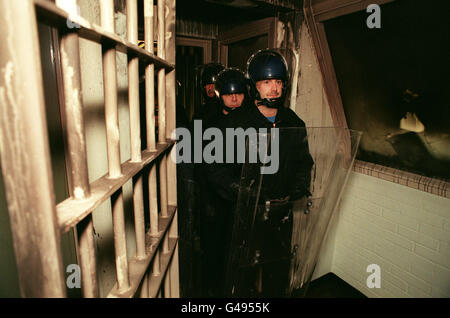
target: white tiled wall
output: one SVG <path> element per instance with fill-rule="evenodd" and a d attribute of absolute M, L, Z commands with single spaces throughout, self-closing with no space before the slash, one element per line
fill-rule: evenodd
<path fill-rule="evenodd" d="M 352 172 L 343 196 L 341 207 L 337 221 L 331 271 L 369 297 L 450 297 L 450 199 L 438 196 L 356 172 Z M 367 288 L 366 281 L 370 274 L 366 270 L 369 264 L 379 264 L 381 271 L 381 288 Z"/>

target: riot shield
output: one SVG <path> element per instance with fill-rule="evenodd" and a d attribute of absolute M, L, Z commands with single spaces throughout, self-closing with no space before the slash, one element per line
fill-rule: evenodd
<path fill-rule="evenodd" d="M 293 290 L 306 289 L 318 260 L 319 252 L 354 160 L 361 133 L 341 128 L 272 128 L 269 132 L 260 131 L 248 137 L 245 144 L 245 159 L 243 163 L 238 196 L 233 222 L 227 267 L 228 295 L 235 297 L 291 297 Z"/>

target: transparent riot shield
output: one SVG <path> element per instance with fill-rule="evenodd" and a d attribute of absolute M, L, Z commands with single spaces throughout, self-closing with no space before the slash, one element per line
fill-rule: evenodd
<path fill-rule="evenodd" d="M 260 132 L 248 136 L 245 146 L 245 161 L 242 165 L 239 193 L 234 214 L 227 268 L 227 276 L 229 295 L 235 297 L 292 297 L 294 289 L 304 291 L 307 287 L 317 263 L 320 250 L 355 158 L 360 138 L 360 132 L 339 128 L 274 128 L 267 132 Z"/>

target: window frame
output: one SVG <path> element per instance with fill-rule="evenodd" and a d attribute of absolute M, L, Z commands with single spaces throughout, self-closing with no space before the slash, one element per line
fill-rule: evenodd
<path fill-rule="evenodd" d="M 305 0 L 303 6 L 304 15 L 308 28 L 310 32 L 318 60 L 323 82 L 325 92 L 328 99 L 333 124 L 337 127 L 343 127 L 348 128 L 345 115 L 341 96 L 324 26 L 324 22 L 331 19 L 366 9 L 368 5 L 373 4 L 382 5 L 396 0 L 309 0 Z M 422 191 L 445 197 L 450 199 L 450 183 L 440 179 L 427 177 L 377 164 L 358 160 L 356 159 L 353 171 L 396 183 Z"/>

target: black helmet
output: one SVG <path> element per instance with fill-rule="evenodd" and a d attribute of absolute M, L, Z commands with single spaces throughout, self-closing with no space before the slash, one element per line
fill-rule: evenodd
<path fill-rule="evenodd" d="M 215 91 L 219 101 L 221 107 L 229 112 L 233 110 L 233 108 L 230 108 L 224 105 L 222 95 L 229 94 L 237 94 L 244 93 L 244 100 L 241 106 L 242 106 L 247 102 L 249 95 L 248 81 L 243 72 L 237 68 L 226 68 L 219 73 L 216 80 L 215 85 Z"/>
<path fill-rule="evenodd" d="M 225 68 L 224 67 L 223 65 L 219 63 L 209 63 L 204 66 L 201 77 L 201 85 L 203 89 L 207 84 L 214 84 L 217 78 L 218 73 Z"/>
<path fill-rule="evenodd" d="M 265 49 L 257 52 L 250 57 L 247 62 L 247 76 L 250 80 L 252 88 L 252 96 L 259 101 L 257 105 L 264 105 L 275 108 L 282 106 L 285 98 L 289 76 L 287 64 L 285 59 L 281 54 L 273 50 Z M 267 99 L 262 100 L 258 91 L 256 88 L 256 82 L 266 79 L 279 79 L 283 81 L 283 87 L 281 96 L 274 99 Z"/>

